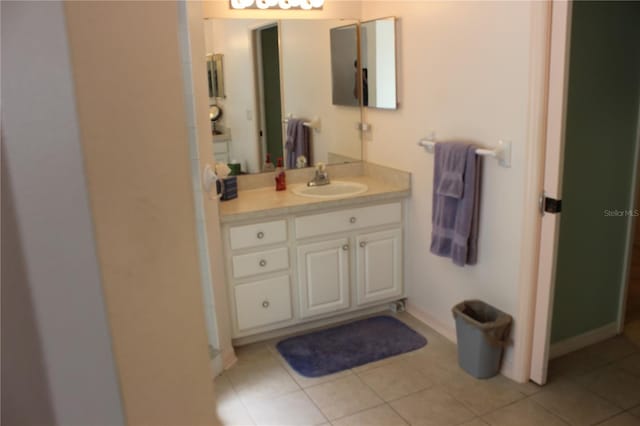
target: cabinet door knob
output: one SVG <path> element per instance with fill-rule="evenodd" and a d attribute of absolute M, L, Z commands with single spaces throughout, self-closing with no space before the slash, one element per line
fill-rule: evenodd
<path fill-rule="evenodd" d="M 267 261 L 263 259 L 259 261 L 259 266 L 264 267 L 267 265 Z"/>
<path fill-rule="evenodd" d="M 270 304 L 269 301 L 266 300 L 262 302 L 262 307 L 264 308 L 268 308 Z"/>
<path fill-rule="evenodd" d="M 365 242 L 367 241 L 361 241 L 359 244 L 360 247 L 363 248 L 365 247 L 367 243 Z"/>
<path fill-rule="evenodd" d="M 348 251 L 349 250 L 349 246 L 350 245 L 346 244 L 342 246 L 342 248 L 344 251 Z"/>
<path fill-rule="evenodd" d="M 263 239 L 264 237 L 264 232 L 261 231 L 257 233 L 257 238 L 259 239 Z"/>
<path fill-rule="evenodd" d="M 356 217 L 352 217 L 348 220 L 353 224 L 356 223 L 357 219 Z"/>

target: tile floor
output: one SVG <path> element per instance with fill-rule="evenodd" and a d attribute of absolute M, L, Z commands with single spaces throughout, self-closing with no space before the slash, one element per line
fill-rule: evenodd
<path fill-rule="evenodd" d="M 323 425 L 346 426 L 446 425 L 551 426 L 569 425 L 640 426 L 640 323 L 628 326 L 626 334 L 552 361 L 548 386 L 539 387 L 532 383 L 518 384 L 500 376 L 487 380 L 477 380 L 469 376 L 457 366 L 456 346 L 408 314 L 402 313 L 397 316 L 428 339 L 428 345 L 420 350 L 372 363 L 322 378 L 306 378 L 295 373 L 274 349 L 277 340 L 241 347 L 237 349 L 238 363 L 215 380 L 218 415 L 222 425 L 272 425 L 276 426 Z"/>

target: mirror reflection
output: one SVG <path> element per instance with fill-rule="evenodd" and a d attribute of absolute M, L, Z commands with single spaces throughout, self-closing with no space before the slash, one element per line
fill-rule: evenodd
<path fill-rule="evenodd" d="M 389 17 L 360 23 L 360 47 L 362 66 L 362 71 L 363 105 L 374 108 L 397 109 L 396 82 L 396 65 L 395 18 Z"/>
<path fill-rule="evenodd" d="M 362 119 L 357 97 L 354 106 L 333 105 L 332 76 L 331 29 L 348 25 L 356 29 L 356 21 L 332 20 L 282 20 L 206 19 L 205 24 L 205 38 L 207 52 L 224 55 L 224 97 L 210 97 L 210 103 L 225 112 L 214 121 L 217 134 L 212 137 L 217 160 L 232 163 L 239 163 L 243 173 L 270 171 L 280 158 L 288 168 L 312 166 L 320 162 L 331 164 L 361 160 L 361 138 L 358 124 Z M 353 38 L 348 68 L 350 96 L 354 91 L 354 60 L 357 56 L 357 39 Z"/>
<path fill-rule="evenodd" d="M 331 57 L 332 85 L 332 101 L 334 105 L 353 106 L 359 106 L 360 90 L 360 86 L 358 83 L 358 49 L 357 40 L 358 26 L 355 24 L 330 29 Z"/>
<path fill-rule="evenodd" d="M 209 96 L 210 98 L 225 97 L 224 91 L 223 68 L 223 55 L 219 54 L 207 54 L 207 72 Z"/>

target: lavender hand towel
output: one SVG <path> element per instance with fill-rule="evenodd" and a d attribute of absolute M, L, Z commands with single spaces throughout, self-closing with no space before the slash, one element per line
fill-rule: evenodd
<path fill-rule="evenodd" d="M 308 127 L 304 126 L 304 121 L 299 119 L 294 119 L 292 118 L 288 120 L 287 127 L 287 136 L 285 146 L 287 151 L 286 156 L 286 167 L 291 169 L 296 168 L 296 161 L 299 156 L 304 155 L 307 159 L 307 164 L 311 164 L 310 151 L 310 137 Z"/>
<path fill-rule="evenodd" d="M 437 143 L 435 149 L 432 224 L 431 252 L 437 255 L 451 258 L 456 265 L 475 264 L 477 260 L 477 221 L 479 209 L 479 160 L 475 152 L 475 148 L 471 145 L 455 143 Z"/>

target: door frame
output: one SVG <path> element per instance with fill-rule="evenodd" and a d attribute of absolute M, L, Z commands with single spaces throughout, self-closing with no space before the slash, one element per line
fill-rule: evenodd
<path fill-rule="evenodd" d="M 547 111 L 548 107 L 550 46 L 552 11 L 555 2 L 532 2 L 531 6 L 531 23 L 529 95 L 529 103 L 527 137 L 524 149 L 524 175 L 525 185 L 522 241 L 520 251 L 520 264 L 517 318 L 514 324 L 514 345 L 512 379 L 521 382 L 530 381 L 533 327 L 537 286 L 538 257 L 542 217 L 539 211 L 539 199 L 543 186 L 545 154 Z"/>
<path fill-rule="evenodd" d="M 636 228 L 639 224 L 636 216 L 628 216 L 627 221 L 627 236 L 622 280 L 617 321 L 617 333 L 621 334 L 624 329 L 629 288 L 629 281 L 631 273 L 631 266 Z M 632 172 L 634 176 L 631 189 L 630 205 L 630 209 L 637 209 L 640 196 L 638 192 L 640 188 L 640 108 L 639 106 L 636 135 L 636 143 L 634 155 L 636 160 Z M 640 92 L 638 95 L 640 104 Z"/>
<path fill-rule="evenodd" d="M 277 42 L 278 48 L 278 59 L 280 79 L 279 83 L 280 89 L 280 100 L 281 108 L 280 112 L 281 120 L 284 119 L 284 100 L 283 87 L 282 44 L 281 40 L 282 26 L 280 20 L 262 22 L 257 25 L 250 27 L 253 58 L 255 94 L 256 120 L 255 119 L 256 134 L 258 139 L 257 143 L 259 154 L 259 170 L 263 172 L 262 167 L 268 151 L 266 129 L 266 115 L 264 97 L 264 80 L 262 62 L 263 57 L 261 43 L 262 31 L 266 29 L 276 27 L 278 34 Z M 285 136 L 283 132 L 281 144 L 284 150 L 284 140 Z M 274 163 L 278 159 L 273 158 L 271 159 Z M 282 129 L 283 123 L 280 124 Z"/>
<path fill-rule="evenodd" d="M 569 67 L 569 57 L 572 1 L 553 2 L 549 56 L 549 89 L 547 111 L 545 154 L 543 165 L 544 175 L 544 195 L 558 200 L 562 198 L 562 179 L 564 152 L 564 144 Z M 537 283 L 533 324 L 530 379 L 541 385 L 546 384 L 550 345 L 550 338 L 555 282 L 557 250 L 560 216 L 556 214 L 545 214 L 541 219 L 541 225 L 538 258 Z"/>

